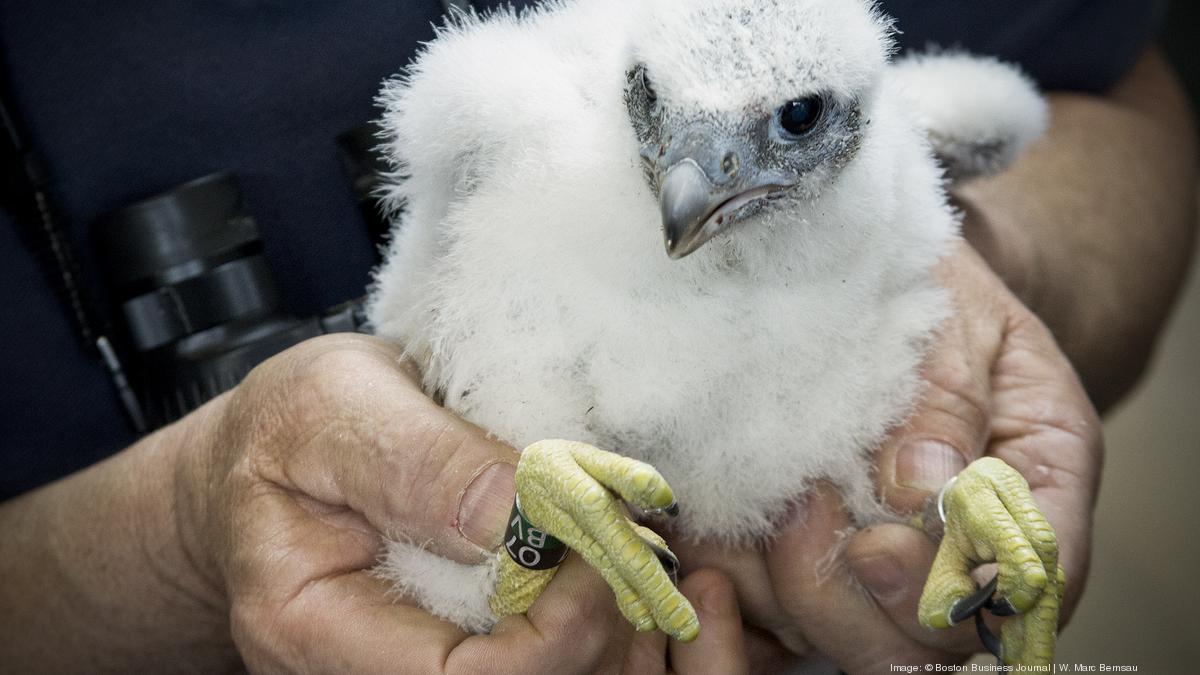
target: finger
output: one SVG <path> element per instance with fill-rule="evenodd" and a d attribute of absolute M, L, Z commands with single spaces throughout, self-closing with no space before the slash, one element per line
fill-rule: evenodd
<path fill-rule="evenodd" d="M 465 638 L 466 634 L 416 608 L 390 604 L 384 583 L 364 571 L 378 555 L 378 536 L 333 524 L 311 514 L 312 504 L 303 505 L 278 486 L 266 486 L 232 530 L 249 540 L 270 541 L 275 554 L 264 556 L 238 546 L 229 569 L 231 633 L 243 659 L 254 672 L 330 672 L 350 670 L 368 673 L 386 671 L 388 659 L 411 658 L 412 673 L 436 663 L 436 654 L 405 653 L 399 649 L 403 644 L 385 636 L 406 635 L 420 636 L 422 645 L 442 646 L 447 650 Z"/>
<path fill-rule="evenodd" d="M 1005 461 L 1026 478 L 1036 502 L 1057 536 L 1060 563 L 1066 574 L 1063 614 L 1065 620 L 1078 601 L 1090 557 L 1092 518 L 1103 460 L 1103 444 L 1099 419 L 1074 371 L 1043 324 L 1022 308 L 1013 312 L 994 374 L 993 437 L 988 453 Z"/>
<path fill-rule="evenodd" d="M 543 611 L 505 620 L 503 629 L 491 635 L 473 636 L 416 608 L 387 600 L 385 583 L 366 572 L 332 576 L 309 583 L 287 603 L 268 612 L 250 610 L 243 604 L 233 620 L 240 623 L 255 622 L 272 630 L 256 632 L 260 639 L 238 645 L 253 670 L 281 672 L 444 673 L 511 673 L 548 672 L 577 673 L 594 672 L 603 659 L 616 610 L 600 601 L 598 580 L 579 565 L 564 565 L 561 582 L 547 589 Z M 588 631 L 576 630 L 586 624 Z"/>
<path fill-rule="evenodd" d="M 628 675 L 652 675 L 664 673 L 666 669 L 667 650 L 668 638 L 663 632 L 657 631 L 635 633 L 625 660 L 622 672 Z"/>
<path fill-rule="evenodd" d="M 302 589 L 296 598 L 279 609 L 273 632 L 262 634 L 273 643 L 266 646 L 283 667 L 267 669 L 279 672 L 301 672 L 331 673 L 338 672 L 385 673 L 441 673 L 448 655 L 468 638 L 467 634 L 415 607 L 388 602 L 384 583 L 364 571 L 318 580 Z M 248 621 L 263 621 L 267 617 L 251 616 Z M 254 663 L 254 670 L 260 670 L 262 663 Z"/>
<path fill-rule="evenodd" d="M 657 671 L 650 669 L 638 671 L 630 670 L 627 664 L 634 653 L 634 645 L 638 638 L 661 633 L 657 631 L 651 632 L 637 632 L 629 622 L 624 620 L 617 620 L 614 625 L 609 645 L 603 650 L 601 661 L 594 672 L 599 675 L 609 673 L 613 675 L 620 675 L 624 673 L 644 672 L 648 673 L 663 672 L 664 667 Z M 665 644 L 663 644 L 661 659 L 665 660 Z"/>
<path fill-rule="evenodd" d="M 620 616 L 610 590 L 600 577 L 579 556 L 571 555 L 559 569 L 551 583 L 526 614 L 507 617 L 496 626 L 490 635 L 472 637 L 452 651 L 447 658 L 447 673 L 491 673 L 496 672 L 520 674 L 543 672 L 568 673 L 591 673 L 619 666 L 621 661 L 619 653 L 614 656 L 612 647 L 619 638 L 626 638 L 633 632 Z"/>
<path fill-rule="evenodd" d="M 764 630 L 749 626 L 744 629 L 744 640 L 751 673 L 773 674 L 791 672 L 802 659 L 804 655 L 794 653 L 785 648 L 774 636 Z"/>
<path fill-rule="evenodd" d="M 853 535 L 846 549 L 846 559 L 852 573 L 896 626 L 912 640 L 949 653 L 970 653 L 979 649 L 979 641 L 972 626 L 960 625 L 944 630 L 933 630 L 920 625 L 918 621 L 918 606 L 937 548 L 922 532 L 903 525 L 882 524 L 869 527 Z"/>
<path fill-rule="evenodd" d="M 877 489 L 886 503 L 900 513 L 919 512 L 927 498 L 984 452 L 988 433 L 992 365 L 999 352 L 1004 322 L 996 317 L 993 297 L 982 290 L 990 287 L 978 278 L 979 272 L 971 263 L 978 257 L 963 244 L 957 253 L 940 264 L 938 273 L 944 285 L 954 291 L 952 315 L 944 320 L 921 368 L 923 387 L 917 407 L 903 425 L 892 432 L 879 449 L 877 457 Z"/>
<path fill-rule="evenodd" d="M 806 655 L 811 648 L 799 629 L 788 619 L 775 594 L 762 550 L 730 548 L 711 542 L 698 544 L 685 538 L 678 538 L 670 544 L 682 563 L 684 576 L 695 570 L 710 568 L 724 573 L 733 584 L 741 613 L 745 623 L 771 633 L 773 647 L 782 648 L 794 655 Z"/>
<path fill-rule="evenodd" d="M 238 389 L 239 403 L 248 409 L 267 410 L 244 422 L 242 433 L 253 440 L 251 469 L 267 480 L 329 504 L 348 507 L 364 515 L 378 531 L 428 543 L 429 550 L 461 562 L 476 562 L 498 545 L 515 492 L 513 479 L 518 453 L 435 404 L 421 392 L 395 346 L 362 336 L 338 335 L 309 341 L 266 363 Z"/>
<path fill-rule="evenodd" d="M 768 551 L 768 567 L 783 608 L 817 649 L 828 655 L 848 673 L 886 672 L 894 665 L 921 665 L 954 661 L 950 655 L 919 644 L 904 633 L 853 581 L 843 559 L 844 534 L 852 526 L 837 491 L 827 484 L 820 484 L 808 494 L 800 520 L 785 527 Z"/>
<path fill-rule="evenodd" d="M 672 640 L 669 649 L 672 670 L 680 675 L 690 675 L 694 673 L 726 673 L 733 675 L 750 672 L 744 641 L 741 618 L 732 584 L 723 574 L 714 570 L 701 570 L 691 574 L 682 581 L 680 588 L 696 609 L 702 628 L 696 640 L 688 644 Z"/>

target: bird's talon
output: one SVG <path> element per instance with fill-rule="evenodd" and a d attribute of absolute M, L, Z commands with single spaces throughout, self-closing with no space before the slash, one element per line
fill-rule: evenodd
<path fill-rule="evenodd" d="M 987 626 L 981 614 L 977 614 L 975 618 L 976 632 L 985 648 L 992 654 L 1002 661 L 1004 660 L 1004 652 L 1002 642 Z"/>
<path fill-rule="evenodd" d="M 679 516 L 679 505 L 675 502 L 673 502 L 669 505 L 662 508 L 657 508 L 643 509 L 642 512 L 644 516 L 654 517 L 659 516 L 666 516 L 672 518 Z"/>
<path fill-rule="evenodd" d="M 930 628 L 947 628 L 975 615 L 981 638 L 992 652 L 1002 651 L 1006 663 L 1047 666 L 1053 659 L 1063 582 L 1054 532 L 1035 504 L 1027 483 L 1016 471 L 997 458 L 984 458 L 968 466 L 939 496 L 946 530 L 920 602 L 920 621 Z M 969 574 L 977 565 L 996 561 L 999 569 L 996 578 L 978 590 Z M 984 608 L 995 615 L 1012 617 L 1003 625 L 999 651 L 996 638 L 987 632 L 979 614 Z"/>
<path fill-rule="evenodd" d="M 955 602 L 949 614 L 950 625 L 956 625 L 975 615 L 982 609 L 988 606 L 996 589 L 999 578 L 998 574 L 987 584 L 972 594 Z"/>
<path fill-rule="evenodd" d="M 987 608 L 989 612 L 996 616 L 1005 617 L 1016 615 L 1018 613 L 1016 609 L 1007 598 L 1000 598 L 993 601 Z"/>
<path fill-rule="evenodd" d="M 542 441 L 526 448 L 517 468 L 516 483 L 521 510 L 528 522 L 576 551 L 603 576 L 614 592 L 621 612 L 640 632 L 660 628 L 670 636 L 686 641 L 696 637 L 699 627 L 695 611 L 674 584 L 679 562 L 658 534 L 630 522 L 621 508 L 620 498 L 647 512 L 679 513 L 673 493 L 662 477 L 651 466 L 583 444 L 566 441 Z M 492 600 L 493 609 L 499 616 L 526 612 L 549 579 L 536 586 L 512 581 L 525 579 L 533 571 L 521 568 L 519 557 L 502 554 L 496 593 Z M 520 590 L 520 597 L 511 591 L 514 587 Z"/>

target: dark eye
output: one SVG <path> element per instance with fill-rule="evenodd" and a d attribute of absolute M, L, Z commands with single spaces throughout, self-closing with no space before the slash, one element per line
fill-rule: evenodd
<path fill-rule="evenodd" d="M 823 110 L 823 103 L 820 97 L 812 96 L 787 102 L 780 109 L 778 114 L 781 127 L 789 134 L 797 137 L 805 135 L 815 127 L 820 120 Z"/>

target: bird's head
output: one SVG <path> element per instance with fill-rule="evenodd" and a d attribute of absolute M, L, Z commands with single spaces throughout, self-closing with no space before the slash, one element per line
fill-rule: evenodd
<path fill-rule="evenodd" d="M 652 0 L 646 24 L 634 46 L 634 62 L 627 73 L 625 101 L 649 184 L 659 200 L 667 254 L 676 259 L 688 256 L 717 234 L 736 226 L 745 227 L 796 200 L 814 200 L 858 151 L 867 121 L 864 112 L 891 48 L 890 26 L 867 0 Z"/>

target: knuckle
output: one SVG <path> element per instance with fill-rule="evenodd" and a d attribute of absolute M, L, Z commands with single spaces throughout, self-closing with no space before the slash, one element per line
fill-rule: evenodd
<path fill-rule="evenodd" d="M 985 428 L 989 415 L 988 384 L 980 375 L 965 368 L 938 367 L 927 375 L 927 389 L 922 398 L 920 412 L 939 413 L 957 422 L 961 432 L 972 436 Z"/>
<path fill-rule="evenodd" d="M 977 372 L 969 364 L 956 362 L 952 363 L 942 362 L 936 362 L 926 367 L 925 374 L 926 379 L 945 393 L 957 396 L 962 396 L 981 389 L 983 385 Z"/>
<path fill-rule="evenodd" d="M 323 343 L 296 355 L 291 376 L 291 384 L 299 389 L 317 393 L 340 392 L 355 384 L 359 379 L 379 369 L 381 362 L 377 354 L 363 349 L 343 347 L 331 345 L 325 349 Z"/>
<path fill-rule="evenodd" d="M 464 477 L 457 473 L 455 463 L 450 460 L 462 450 L 466 442 L 463 436 L 455 432 L 449 420 L 439 424 L 431 423 L 411 432 L 405 452 L 377 452 L 377 459 L 381 481 L 386 477 L 394 486 L 382 491 L 386 501 L 385 507 L 390 518 L 403 522 L 411 519 L 433 521 L 448 525 L 453 521 L 456 512 L 454 506 L 459 490 L 467 487 L 461 483 Z"/>
<path fill-rule="evenodd" d="M 377 372 L 383 362 L 356 342 L 347 342 L 345 338 L 330 340 L 336 336 L 325 336 L 298 345 L 266 361 L 255 368 L 235 391 L 233 409 L 247 412 L 256 426 L 262 427 L 274 422 L 280 427 L 343 406 L 347 393 L 360 387 L 370 374 Z"/>

